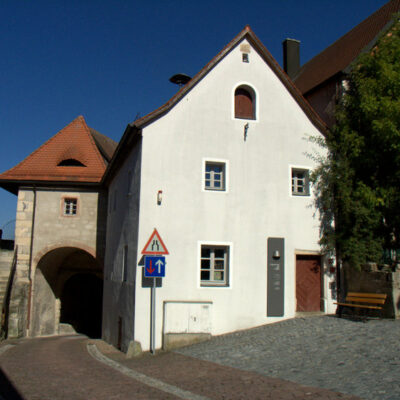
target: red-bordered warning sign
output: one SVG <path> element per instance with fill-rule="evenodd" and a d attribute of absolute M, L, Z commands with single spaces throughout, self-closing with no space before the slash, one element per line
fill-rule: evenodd
<path fill-rule="evenodd" d="M 143 256 L 144 255 L 168 255 L 169 253 L 156 228 L 154 228 L 154 230 L 148 241 L 142 251 Z"/>

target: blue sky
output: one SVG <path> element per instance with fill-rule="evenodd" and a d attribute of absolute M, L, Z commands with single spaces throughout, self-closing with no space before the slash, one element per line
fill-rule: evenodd
<path fill-rule="evenodd" d="M 43 143 L 79 115 L 83 115 L 88 125 L 118 141 L 128 123 L 133 121 L 138 114 L 142 116 L 163 104 L 176 92 L 177 88 L 167 80 L 178 71 L 193 76 L 237 34 L 247 23 L 282 66 L 282 42 L 287 36 L 301 41 L 301 62 L 306 62 L 384 4 L 385 0 L 263 0 L 256 1 L 220 0 L 157 0 L 137 1 L 73 0 L 63 1 L 1 0 L 0 5 L 0 136 L 0 173 L 21 161 Z M 11 220 L 15 219 L 16 197 L 0 188 L 0 229 L 4 227 L 6 234 L 10 234 Z"/>

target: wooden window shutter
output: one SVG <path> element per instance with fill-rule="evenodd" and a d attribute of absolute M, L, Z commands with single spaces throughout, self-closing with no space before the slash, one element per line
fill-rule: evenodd
<path fill-rule="evenodd" d="M 247 90 L 243 88 L 237 88 L 235 92 L 235 118 L 251 119 L 255 119 L 255 114 L 254 109 L 253 98 Z"/>

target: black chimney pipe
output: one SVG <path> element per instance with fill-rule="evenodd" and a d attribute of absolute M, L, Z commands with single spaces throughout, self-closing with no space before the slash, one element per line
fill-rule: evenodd
<path fill-rule="evenodd" d="M 292 79 L 296 76 L 300 69 L 300 42 L 299 40 L 287 38 L 282 42 L 283 48 L 283 62 L 284 70 L 291 79 Z"/>

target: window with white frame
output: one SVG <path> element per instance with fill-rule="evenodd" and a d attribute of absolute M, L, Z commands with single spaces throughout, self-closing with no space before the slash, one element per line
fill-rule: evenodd
<path fill-rule="evenodd" d="M 225 191 L 225 163 L 217 162 L 210 162 L 206 161 L 205 166 L 205 174 L 204 187 L 206 190 L 210 190 Z"/>
<path fill-rule="evenodd" d="M 229 246 L 202 245 L 201 248 L 200 273 L 200 278 L 201 286 L 229 286 Z"/>
<path fill-rule="evenodd" d="M 235 91 L 234 98 L 234 112 L 235 118 L 240 119 L 245 119 L 256 120 L 256 98 L 254 90 L 250 86 L 246 85 L 242 85 L 237 87 Z"/>
<path fill-rule="evenodd" d="M 75 198 L 66 198 L 64 199 L 63 210 L 63 214 L 66 216 L 73 216 L 77 215 L 77 199 Z"/>
<path fill-rule="evenodd" d="M 305 169 L 292 168 L 292 195 L 299 196 L 308 196 L 310 195 L 309 180 L 309 170 Z"/>

